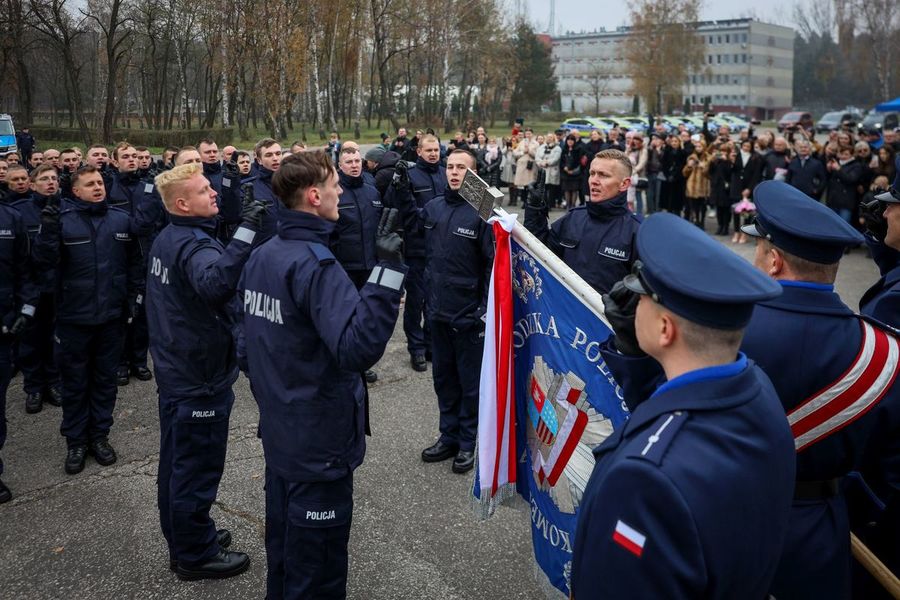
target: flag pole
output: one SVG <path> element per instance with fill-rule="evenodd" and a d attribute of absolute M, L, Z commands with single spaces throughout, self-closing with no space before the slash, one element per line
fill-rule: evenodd
<path fill-rule="evenodd" d="M 894 599 L 900 600 L 900 580 L 855 534 L 851 532 L 851 548 L 853 556 Z"/>

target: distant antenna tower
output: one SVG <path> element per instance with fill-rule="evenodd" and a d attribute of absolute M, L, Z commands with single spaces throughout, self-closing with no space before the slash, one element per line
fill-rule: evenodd
<path fill-rule="evenodd" d="M 556 0 L 551 0 L 550 5 L 550 13 L 549 22 L 548 33 L 552 36 L 556 34 L 555 27 L 555 10 Z"/>

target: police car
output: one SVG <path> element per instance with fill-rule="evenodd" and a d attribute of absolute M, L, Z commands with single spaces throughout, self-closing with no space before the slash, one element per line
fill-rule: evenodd
<path fill-rule="evenodd" d="M 18 150 L 16 142 L 15 131 L 12 117 L 7 114 L 0 114 L 0 155 L 12 152 L 17 152 Z"/>

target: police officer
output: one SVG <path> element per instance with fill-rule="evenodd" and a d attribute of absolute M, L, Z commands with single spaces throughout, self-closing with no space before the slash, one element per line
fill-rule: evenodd
<path fill-rule="evenodd" d="M 12 374 L 12 344 L 14 337 L 25 332 L 35 314 L 38 290 L 31 282 L 29 270 L 29 241 L 25 227 L 19 211 L 5 202 L 0 202 L 0 320 L 0 392 L 0 450 L 4 445 L 7 434 L 6 411 L 6 394 Z M 0 479 L 0 504 L 7 502 L 13 497 L 9 489 Z M 3 462 L 0 458 L 0 475 L 3 475 Z"/>
<path fill-rule="evenodd" d="M 53 269 L 42 269 L 32 275 L 39 294 L 36 304 L 36 312 L 25 333 L 19 340 L 18 361 L 24 377 L 23 387 L 26 394 L 25 408 L 27 413 L 33 414 L 41 411 L 44 402 L 61 407 L 62 397 L 59 381 L 59 374 L 54 357 L 53 331 L 56 311 L 56 277 Z M 20 213 L 31 243 L 33 244 L 41 225 L 41 212 L 51 197 L 55 203 L 60 202 L 57 171 L 51 165 L 39 165 L 30 175 L 31 195 L 12 204 Z"/>
<path fill-rule="evenodd" d="M 863 296 L 860 301 L 860 312 L 895 328 L 900 328 L 900 213 L 897 206 L 900 202 L 899 179 L 897 179 L 889 190 L 877 196 L 872 203 L 862 206 L 861 212 L 867 229 L 866 242 L 880 271 L 881 277 Z"/>
<path fill-rule="evenodd" d="M 642 219 L 627 208 L 627 192 L 631 183 L 632 165 L 627 156 L 619 150 L 611 149 L 598 152 L 590 164 L 589 186 L 590 200 L 586 205 L 574 208 L 548 227 L 549 210 L 541 194 L 529 193 L 525 213 L 525 226 L 591 286 L 603 294 L 629 273 L 635 259 L 634 240 Z"/>
<path fill-rule="evenodd" d="M 240 310 L 235 293 L 242 268 L 249 256 L 266 207 L 259 203 L 246 207 L 244 223 L 226 248 L 216 240 L 217 195 L 197 164 L 187 164 L 162 173 L 154 179 L 170 217 L 170 223 L 153 242 L 148 262 L 147 299 L 150 346 L 158 386 L 161 439 L 158 492 L 161 526 L 169 548 L 170 563 L 180 579 L 222 578 L 240 574 L 250 565 L 247 554 L 223 550 L 231 541 L 227 529 L 217 533 L 209 514 L 224 467 L 230 413 L 234 398 L 232 386 L 238 375 L 233 332 Z"/>
<path fill-rule="evenodd" d="M 60 371 L 63 393 L 63 418 L 61 432 L 67 441 L 66 473 L 75 474 L 84 468 L 86 452 L 90 452 L 101 466 L 112 465 L 118 458 L 108 440 L 116 397 L 116 372 L 123 345 L 124 326 L 135 313 L 142 300 L 143 289 L 142 260 L 139 246 L 130 232 L 130 219 L 127 212 L 108 206 L 102 178 L 98 170 L 92 167 L 83 167 L 72 177 L 73 198 L 63 200 L 61 207 L 50 200 L 42 211 L 41 229 L 36 238 L 33 256 L 38 269 L 56 268 L 57 288 L 56 358 Z"/>
<path fill-rule="evenodd" d="M 365 285 L 377 261 L 376 243 L 377 231 L 382 212 L 382 202 L 381 197 L 374 185 L 365 182 L 362 175 L 362 159 L 358 149 L 348 145 L 349 141 L 341 150 L 338 161 L 338 176 L 342 190 L 338 207 L 340 215 L 331 247 L 336 257 L 356 287 L 360 289 Z M 374 383 L 377 379 L 377 374 L 372 369 L 365 372 L 367 383 Z"/>
<path fill-rule="evenodd" d="M 409 270 L 404 308 L 403 323 L 412 368 L 420 373 L 427 370 L 426 359 L 431 356 L 431 341 L 426 317 L 423 327 L 423 319 L 428 292 L 425 283 L 425 237 L 416 222 L 417 216 L 416 211 L 406 211 L 407 216 L 413 220 L 404 224 L 404 257 Z M 399 206 L 408 204 L 410 194 L 416 209 L 421 209 L 435 197 L 443 194 L 447 185 L 446 169 L 441 165 L 441 154 L 439 142 L 433 135 L 427 135 L 420 140 L 417 152 L 418 157 L 414 168 L 407 170 L 400 166 L 393 186 L 386 192 L 385 201 L 386 206 Z"/>
<path fill-rule="evenodd" d="M 686 221 L 670 213 L 650 216 L 637 233 L 636 247 L 643 262 L 635 262 L 635 272 L 615 287 L 619 302 L 634 311 L 630 327 L 611 319 L 621 337 L 653 357 L 669 379 L 633 409 L 630 419 L 594 450 L 596 464 L 582 499 L 574 543 L 571 590 L 574 598 L 760 599 L 766 596 L 777 564 L 786 529 L 794 479 L 793 442 L 776 394 L 765 374 L 738 349 L 755 303 L 779 295 L 779 286 Z M 629 385 L 627 356 L 619 355 L 619 334 L 605 345 L 604 357 L 621 385 Z"/>
<path fill-rule="evenodd" d="M 848 514 L 844 497 L 840 493 L 841 479 L 858 466 L 872 475 L 872 484 L 888 497 L 895 494 L 897 448 L 893 440 L 900 439 L 898 392 L 869 376 L 880 367 L 889 379 L 891 366 L 896 369 L 896 359 L 882 353 L 896 344 L 892 335 L 876 325 L 862 321 L 835 294 L 833 286 L 844 249 L 860 244 L 862 236 L 831 210 L 782 181 L 763 182 L 753 192 L 758 215 L 755 225 L 743 227 L 744 232 L 757 238 L 754 266 L 779 282 L 784 292 L 777 298 L 759 303 L 747 328 L 741 348 L 770 377 L 796 437 L 796 480 L 788 534 L 771 591 L 776 598 L 850 598 L 850 552 Z M 633 381 L 653 382 L 653 373 L 635 366 L 642 359 L 631 359 L 629 374 L 641 373 Z M 639 399 L 626 393 L 641 386 L 620 381 L 632 406 Z M 619 305 L 610 297 L 606 312 L 614 322 Z"/>
<path fill-rule="evenodd" d="M 382 355 L 396 323 L 405 271 L 401 261 L 401 239 L 391 231 L 397 211 L 384 211 L 378 238 L 379 262 L 359 292 L 327 246 L 339 216 L 338 204 L 341 188 L 330 160 L 324 152 L 306 152 L 288 156 L 273 179 L 274 190 L 286 208 L 279 214 L 277 235 L 254 251 L 246 265 L 238 288 L 244 310 L 244 329 L 250 377 L 260 413 L 260 428 L 266 461 L 266 501 L 267 599 L 345 597 L 352 502 L 353 471 L 364 460 L 367 401 L 361 373 L 372 366 Z"/>
<path fill-rule="evenodd" d="M 148 229 L 138 215 L 142 206 L 159 204 L 158 196 L 152 183 L 143 181 L 138 172 L 138 153 L 135 147 L 127 142 L 120 142 L 113 151 L 113 161 L 117 170 L 112 179 L 112 184 L 107 193 L 107 205 L 125 211 L 132 219 L 131 232 L 142 247 L 143 252 L 149 249 Z M 149 341 L 147 331 L 146 315 L 141 304 L 132 320 L 126 326 L 126 334 L 119 366 L 117 370 L 117 385 L 123 386 L 128 384 L 131 374 L 142 382 L 152 379 L 152 374 L 147 365 Z M 143 266 L 139 272 L 144 273 Z"/>
<path fill-rule="evenodd" d="M 257 173 L 254 179 L 247 181 L 252 184 L 253 197 L 266 203 L 270 207 L 260 235 L 266 238 L 270 237 L 276 233 L 276 220 L 279 212 L 283 207 L 282 202 L 274 192 L 272 182 L 274 173 L 279 170 L 282 158 L 282 149 L 278 142 L 270 138 L 264 138 L 255 145 L 255 152 L 257 164 Z"/>
<path fill-rule="evenodd" d="M 447 159 L 448 188 L 417 212 L 419 228 L 425 234 L 426 254 L 425 282 L 429 293 L 426 303 L 428 320 L 432 335 L 433 379 L 440 411 L 440 436 L 437 442 L 423 451 L 421 457 L 424 462 L 437 462 L 453 458 L 452 470 L 456 473 L 465 473 L 473 467 L 475 438 L 477 431 L 479 376 L 484 340 L 484 324 L 482 317 L 486 311 L 488 290 L 494 253 L 492 231 L 458 193 L 467 169 L 476 169 L 475 155 L 469 150 L 458 149 L 451 152 Z"/>
<path fill-rule="evenodd" d="M 856 314 L 840 300 L 833 287 L 843 250 L 861 244 L 862 236 L 833 211 L 783 182 L 771 181 L 760 184 L 753 192 L 757 211 L 756 225 L 744 226 L 744 232 L 757 238 L 755 265 L 782 284 L 783 295 L 758 306 L 742 347 L 771 378 L 794 432 L 797 455 L 797 483 L 784 553 L 771 591 L 777 598 L 849 598 L 851 562 L 847 508 L 839 490 L 840 480 L 856 467 L 866 473 L 870 486 L 886 500 L 900 492 L 897 442 L 900 437 L 900 389 L 882 378 L 898 372 L 895 335 Z M 892 544 L 896 547 L 898 537 L 895 529 Z M 870 378 L 875 369 L 881 377 Z"/>
<path fill-rule="evenodd" d="M 30 188 L 30 179 L 27 170 L 22 165 L 10 165 L 6 174 L 6 182 L 8 189 L 2 200 L 7 203 L 11 204 L 20 200 L 29 199 L 31 195 Z"/>

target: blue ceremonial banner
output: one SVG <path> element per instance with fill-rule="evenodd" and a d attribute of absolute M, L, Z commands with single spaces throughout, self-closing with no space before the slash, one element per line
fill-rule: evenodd
<path fill-rule="evenodd" d="M 602 319 L 575 294 L 543 263 L 514 240 L 511 245 L 513 278 L 513 345 L 516 399 L 516 446 L 518 453 L 517 491 L 530 504 L 533 545 L 537 564 L 552 586 L 568 595 L 574 536 L 581 498 L 594 466 L 592 450 L 626 420 L 628 414 L 619 389 L 599 351 L 599 347 L 612 333 Z"/>
<path fill-rule="evenodd" d="M 628 414 L 619 389 L 598 348 L 612 333 L 603 318 L 601 297 L 520 225 L 512 215 L 503 215 L 494 220 L 494 232 L 497 244 L 488 305 L 484 358 L 482 365 L 479 413 L 478 464 L 473 492 L 482 517 L 489 516 L 498 505 L 518 494 L 529 505 L 534 552 L 542 585 L 550 597 L 569 593 L 574 536 L 581 498 L 594 466 L 593 450 L 627 419 Z"/>

